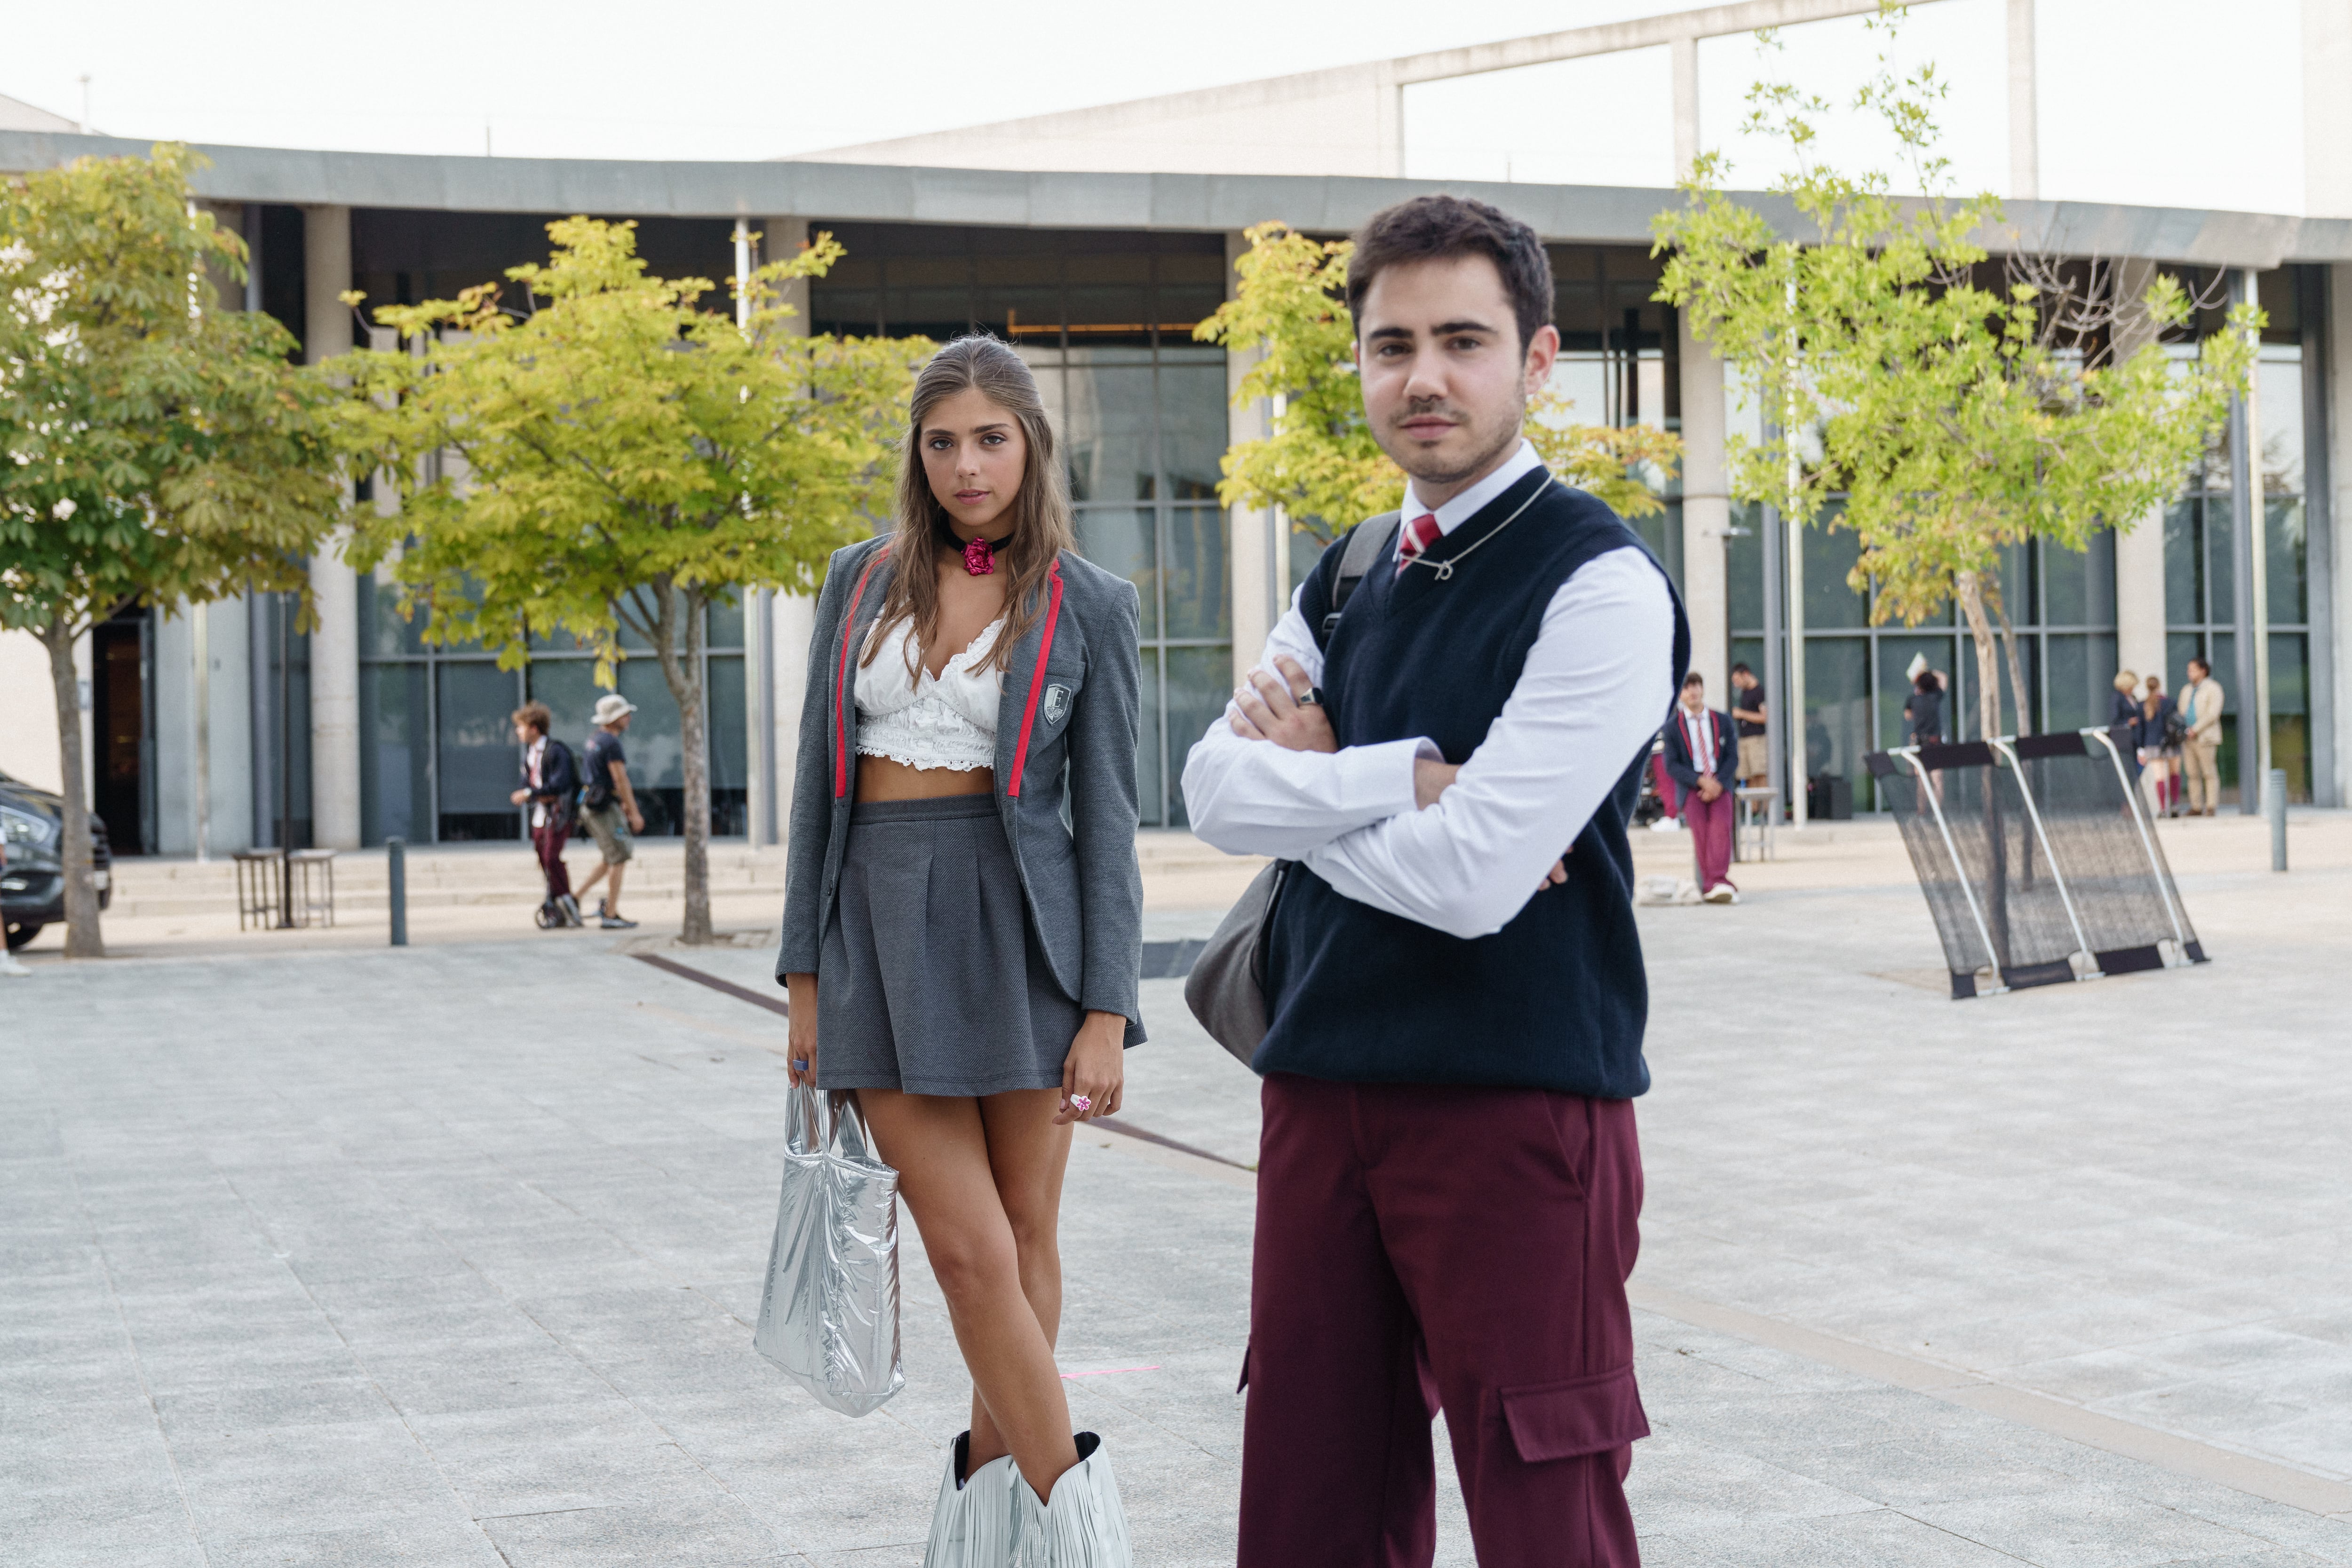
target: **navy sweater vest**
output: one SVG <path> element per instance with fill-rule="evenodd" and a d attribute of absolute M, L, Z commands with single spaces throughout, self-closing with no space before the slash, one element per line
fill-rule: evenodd
<path fill-rule="evenodd" d="M 1632 906 L 1633 866 L 1626 829 L 1646 752 L 1622 759 L 1622 779 L 1575 840 L 1566 884 L 1536 894 L 1501 931 L 1467 941 L 1345 897 L 1303 866 L 1293 866 L 1270 917 L 1265 977 L 1272 1019 L 1255 1069 L 1341 1081 L 1532 1087 L 1615 1100 L 1642 1094 L 1650 1082 L 1642 1050 L 1647 1007 L 1646 977 Z M 1381 560 L 1360 581 L 1328 643 L 1322 690 L 1342 747 L 1428 737 L 1453 764 L 1467 760 L 1509 698 L 1556 590 L 1580 567 L 1602 553 L 1643 541 L 1602 503 L 1538 470 L 1430 548 L 1431 560 L 1461 559 L 1450 580 L 1418 566 L 1399 577 Z M 1323 622 L 1345 543 L 1330 546 L 1303 590 L 1299 607 L 1310 627 Z M 1688 664 L 1688 630 L 1675 597 L 1672 691 Z"/>

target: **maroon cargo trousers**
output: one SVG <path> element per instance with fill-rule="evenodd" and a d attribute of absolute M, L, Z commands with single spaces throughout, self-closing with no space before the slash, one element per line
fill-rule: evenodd
<path fill-rule="evenodd" d="M 1239 1568 L 1427 1568 L 1435 1544 L 1433 1417 L 1443 1407 L 1481 1568 L 1635 1568 L 1639 1550 L 1622 1488 L 1634 1440 L 1649 1433 L 1635 1385 L 1626 1281 L 1636 1258 L 1642 1176 L 1633 1104 L 1538 1090 L 1336 1082 L 1276 1072 L 1265 1077 L 1253 1277 L 1239 1549 Z"/>

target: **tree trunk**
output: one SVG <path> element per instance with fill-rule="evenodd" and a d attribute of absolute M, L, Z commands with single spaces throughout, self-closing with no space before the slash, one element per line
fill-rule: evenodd
<path fill-rule="evenodd" d="M 2000 735 L 1999 695 L 2000 675 L 1998 654 L 1991 628 L 1988 620 L 1981 581 L 1974 571 L 1961 571 L 1955 578 L 1955 597 L 1959 601 L 1974 643 L 1977 660 L 1980 739 Z"/>
<path fill-rule="evenodd" d="M 690 946 L 709 945 L 713 938 L 707 867 L 710 823 L 705 695 L 699 679 L 705 642 L 704 594 L 665 580 L 655 589 L 661 605 L 659 655 L 664 675 L 680 711 L 683 760 L 684 892 L 685 904 L 681 940 Z"/>
<path fill-rule="evenodd" d="M 2033 733 L 2029 698 L 2023 676 L 2016 635 L 1999 595 L 1990 595 L 1990 607 L 1999 623 L 2010 681 L 2015 717 L 2015 734 L 2021 736 Z"/>
<path fill-rule="evenodd" d="M 93 847 L 88 798 L 78 678 L 73 664 L 74 631 L 61 617 L 38 629 L 37 633 L 49 656 L 60 752 L 64 806 L 62 854 L 67 922 L 66 956 L 70 958 L 101 958 L 105 956 L 93 863 Z"/>

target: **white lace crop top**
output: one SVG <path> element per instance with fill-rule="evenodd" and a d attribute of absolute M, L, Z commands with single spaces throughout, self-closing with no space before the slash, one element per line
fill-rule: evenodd
<path fill-rule="evenodd" d="M 950 657 L 936 678 L 918 664 L 910 678 L 908 643 L 913 629 L 910 617 L 886 632 L 877 625 L 869 645 L 879 640 L 870 661 L 859 663 L 854 695 L 859 719 L 856 752 L 884 758 L 919 769 L 970 770 L 994 767 L 996 725 L 1003 682 L 1003 671 L 982 669 L 1004 624 L 1003 618 L 990 624 L 961 652 Z"/>

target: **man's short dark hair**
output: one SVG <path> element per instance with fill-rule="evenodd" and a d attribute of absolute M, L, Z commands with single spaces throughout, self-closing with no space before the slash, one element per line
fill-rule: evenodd
<path fill-rule="evenodd" d="M 1702 674 L 1695 670 L 1686 674 L 1683 684 L 1685 689 L 1696 686 L 1704 687 L 1705 682 Z"/>
<path fill-rule="evenodd" d="M 551 732 L 552 714 L 545 703 L 533 699 L 515 710 L 511 716 L 512 722 L 519 726 L 528 726 L 537 730 L 540 735 L 546 736 Z"/>
<path fill-rule="evenodd" d="M 1484 256 L 1494 264 L 1514 310 L 1523 355 L 1537 329 L 1551 321 L 1554 309 L 1554 286 L 1549 257 L 1536 232 L 1526 224 L 1480 201 L 1439 194 L 1413 198 L 1377 212 L 1355 235 L 1347 281 L 1347 301 L 1360 335 L 1362 302 L 1375 277 L 1388 267 L 1469 255 Z"/>
<path fill-rule="evenodd" d="M 1753 672 L 1749 665 L 1743 662 L 1732 664 L 1729 673 L 1733 674 L 1748 674 L 1752 676 Z"/>
<path fill-rule="evenodd" d="M 2204 671 L 2210 675 L 2211 667 L 2209 662 L 2201 656 L 2193 655 L 2188 660 L 2188 664 Z"/>

